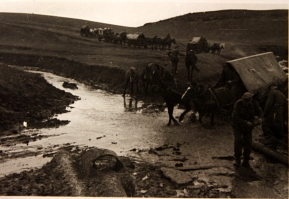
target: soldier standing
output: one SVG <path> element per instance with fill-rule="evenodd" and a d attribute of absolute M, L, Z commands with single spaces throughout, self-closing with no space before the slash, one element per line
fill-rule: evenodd
<path fill-rule="evenodd" d="M 258 102 L 252 99 L 253 95 L 249 91 L 243 94 L 242 98 L 235 103 L 232 115 L 232 125 L 234 133 L 234 148 L 235 166 L 237 167 L 241 165 L 245 168 L 251 168 L 249 162 L 251 152 L 252 144 L 252 132 L 255 125 L 261 124 L 262 120 L 263 112 L 258 103 Z M 241 157 L 243 154 L 243 160 L 242 165 L 241 162 Z"/>
<path fill-rule="evenodd" d="M 172 74 L 177 74 L 177 69 L 179 60 L 179 56 L 186 56 L 183 54 L 179 53 L 179 47 L 177 46 L 175 46 L 174 50 L 171 51 L 166 54 L 170 57 L 172 65 Z"/>
<path fill-rule="evenodd" d="M 287 108 L 287 100 L 284 94 L 278 90 L 277 91 L 277 86 L 276 84 L 272 84 L 268 86 L 270 90 L 268 96 L 264 109 L 264 118 L 262 126 L 263 131 L 264 135 L 269 135 L 273 136 L 278 139 L 282 139 L 286 134 L 287 130 L 285 125 L 285 121 L 287 121 L 288 117 L 287 112 L 286 114 Z"/>

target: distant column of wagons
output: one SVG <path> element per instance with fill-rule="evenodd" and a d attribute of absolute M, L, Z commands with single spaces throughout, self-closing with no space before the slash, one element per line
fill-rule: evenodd
<path fill-rule="evenodd" d="M 161 38 L 157 36 L 151 37 L 147 37 L 142 33 L 129 33 L 125 31 L 118 33 L 114 33 L 113 28 L 91 28 L 87 25 L 80 28 L 80 35 L 85 37 L 89 37 L 96 38 L 100 41 L 111 43 L 115 44 L 126 45 L 130 47 L 146 48 L 164 50 L 171 49 L 172 44 L 176 44 L 176 40 L 171 38 L 169 33 L 165 38 Z M 197 53 L 209 53 L 216 54 L 220 55 L 221 51 L 225 48 L 225 43 L 209 43 L 205 37 L 194 37 L 187 45 L 186 49 L 186 53 L 191 50 L 193 50 Z"/>

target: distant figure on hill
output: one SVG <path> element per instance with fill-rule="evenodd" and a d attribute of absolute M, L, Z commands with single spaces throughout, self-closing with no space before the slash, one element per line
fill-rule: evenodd
<path fill-rule="evenodd" d="M 174 46 L 176 47 L 171 51 L 166 54 L 170 57 L 172 65 L 172 74 L 177 74 L 177 69 L 179 60 L 179 56 L 186 56 L 183 54 L 179 53 L 179 48 L 178 46 Z"/>
<path fill-rule="evenodd" d="M 198 58 L 196 55 L 194 50 L 191 50 L 186 54 L 185 59 L 185 64 L 187 69 L 188 75 L 188 81 L 191 81 L 192 80 L 193 72 L 195 69 L 198 73 L 200 70 L 196 65 Z"/>

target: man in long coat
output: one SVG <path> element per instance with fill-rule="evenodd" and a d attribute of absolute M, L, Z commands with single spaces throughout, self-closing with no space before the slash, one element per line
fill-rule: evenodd
<path fill-rule="evenodd" d="M 268 96 L 264 109 L 264 118 L 262 126 L 263 131 L 264 135 L 274 136 L 275 138 L 280 139 L 286 136 L 287 130 L 285 125 L 285 121 L 287 121 L 288 117 L 287 109 L 288 103 L 286 98 L 284 94 L 278 90 L 277 89 L 277 85 L 272 83 L 269 87 L 270 90 Z"/>

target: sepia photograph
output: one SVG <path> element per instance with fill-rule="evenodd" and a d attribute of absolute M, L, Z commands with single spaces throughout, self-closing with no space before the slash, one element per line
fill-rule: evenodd
<path fill-rule="evenodd" d="M 289 0 L 83 0 L 0 0 L 0 198 L 37 197 L 54 197 L 173 198 L 288 198 L 288 18 Z"/>

